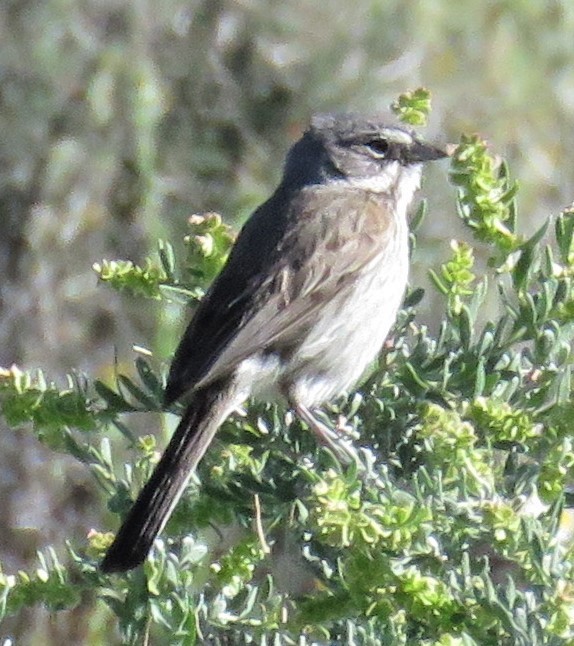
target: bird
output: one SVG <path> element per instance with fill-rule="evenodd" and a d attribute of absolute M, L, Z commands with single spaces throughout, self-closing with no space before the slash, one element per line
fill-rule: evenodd
<path fill-rule="evenodd" d="M 282 177 L 274 193 L 245 221 L 225 264 L 199 304 L 175 352 L 163 397 L 166 408 L 179 400 L 184 403 L 184 413 L 164 453 L 128 513 L 99 566 L 104 573 L 128 571 L 144 562 L 155 540 L 164 527 L 196 467 L 225 419 L 249 398 L 283 402 L 324 442 L 337 447 L 334 431 L 315 417 L 316 409 L 354 386 L 378 355 L 394 323 L 407 287 L 409 265 L 408 208 L 420 183 L 423 163 L 447 157 L 447 153 L 401 125 L 389 125 L 388 118 L 350 113 L 314 115 L 302 137 L 293 144 L 286 157 Z"/>

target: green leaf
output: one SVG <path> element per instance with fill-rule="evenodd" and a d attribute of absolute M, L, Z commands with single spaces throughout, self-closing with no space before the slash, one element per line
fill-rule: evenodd
<path fill-rule="evenodd" d="M 94 387 L 99 396 L 107 403 L 109 409 L 119 413 L 124 412 L 134 412 L 138 409 L 130 403 L 119 393 L 113 390 L 108 386 L 99 380 L 94 382 Z"/>
<path fill-rule="evenodd" d="M 400 120 L 405 123 L 416 126 L 422 126 L 426 125 L 428 116 L 431 108 L 431 94 L 426 88 L 419 88 L 413 91 L 401 94 L 396 101 L 392 103 L 391 109 Z"/>

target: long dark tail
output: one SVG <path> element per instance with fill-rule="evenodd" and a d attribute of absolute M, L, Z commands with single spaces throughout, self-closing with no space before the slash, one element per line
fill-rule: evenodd
<path fill-rule="evenodd" d="M 214 384 L 196 393 L 193 400 L 185 412 L 172 438 L 155 469 L 130 510 L 100 566 L 102 571 L 108 573 L 129 570 L 141 564 L 145 559 L 156 537 L 162 530 L 184 490 L 190 476 L 210 444 L 219 426 L 239 402 L 236 401 L 237 392 L 232 381 Z"/>

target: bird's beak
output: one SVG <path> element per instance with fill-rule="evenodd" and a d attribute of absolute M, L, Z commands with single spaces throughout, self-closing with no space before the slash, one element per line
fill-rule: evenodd
<path fill-rule="evenodd" d="M 430 161 L 448 157 L 450 153 L 442 149 L 421 141 L 415 140 L 413 144 L 408 149 L 406 154 L 408 163 L 413 163 Z"/>

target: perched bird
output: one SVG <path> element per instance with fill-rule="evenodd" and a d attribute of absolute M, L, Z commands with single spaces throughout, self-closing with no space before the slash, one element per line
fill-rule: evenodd
<path fill-rule="evenodd" d="M 406 287 L 408 272 L 408 234 L 407 209 L 420 182 L 422 163 L 447 156 L 444 151 L 426 143 L 407 130 L 356 114 L 316 115 L 305 133 L 289 150 L 282 179 L 272 196 L 254 212 L 241 231 L 227 262 L 198 307 L 175 353 L 165 393 L 166 406 L 181 398 L 187 406 L 174 435 L 151 476 L 132 507 L 100 566 L 104 572 L 126 571 L 142 563 L 182 493 L 191 474 L 209 446 L 222 422 L 249 397 L 283 400 L 322 440 L 336 445 L 332 430 L 314 418 L 313 409 L 354 385 L 379 352 L 395 320 Z"/>

